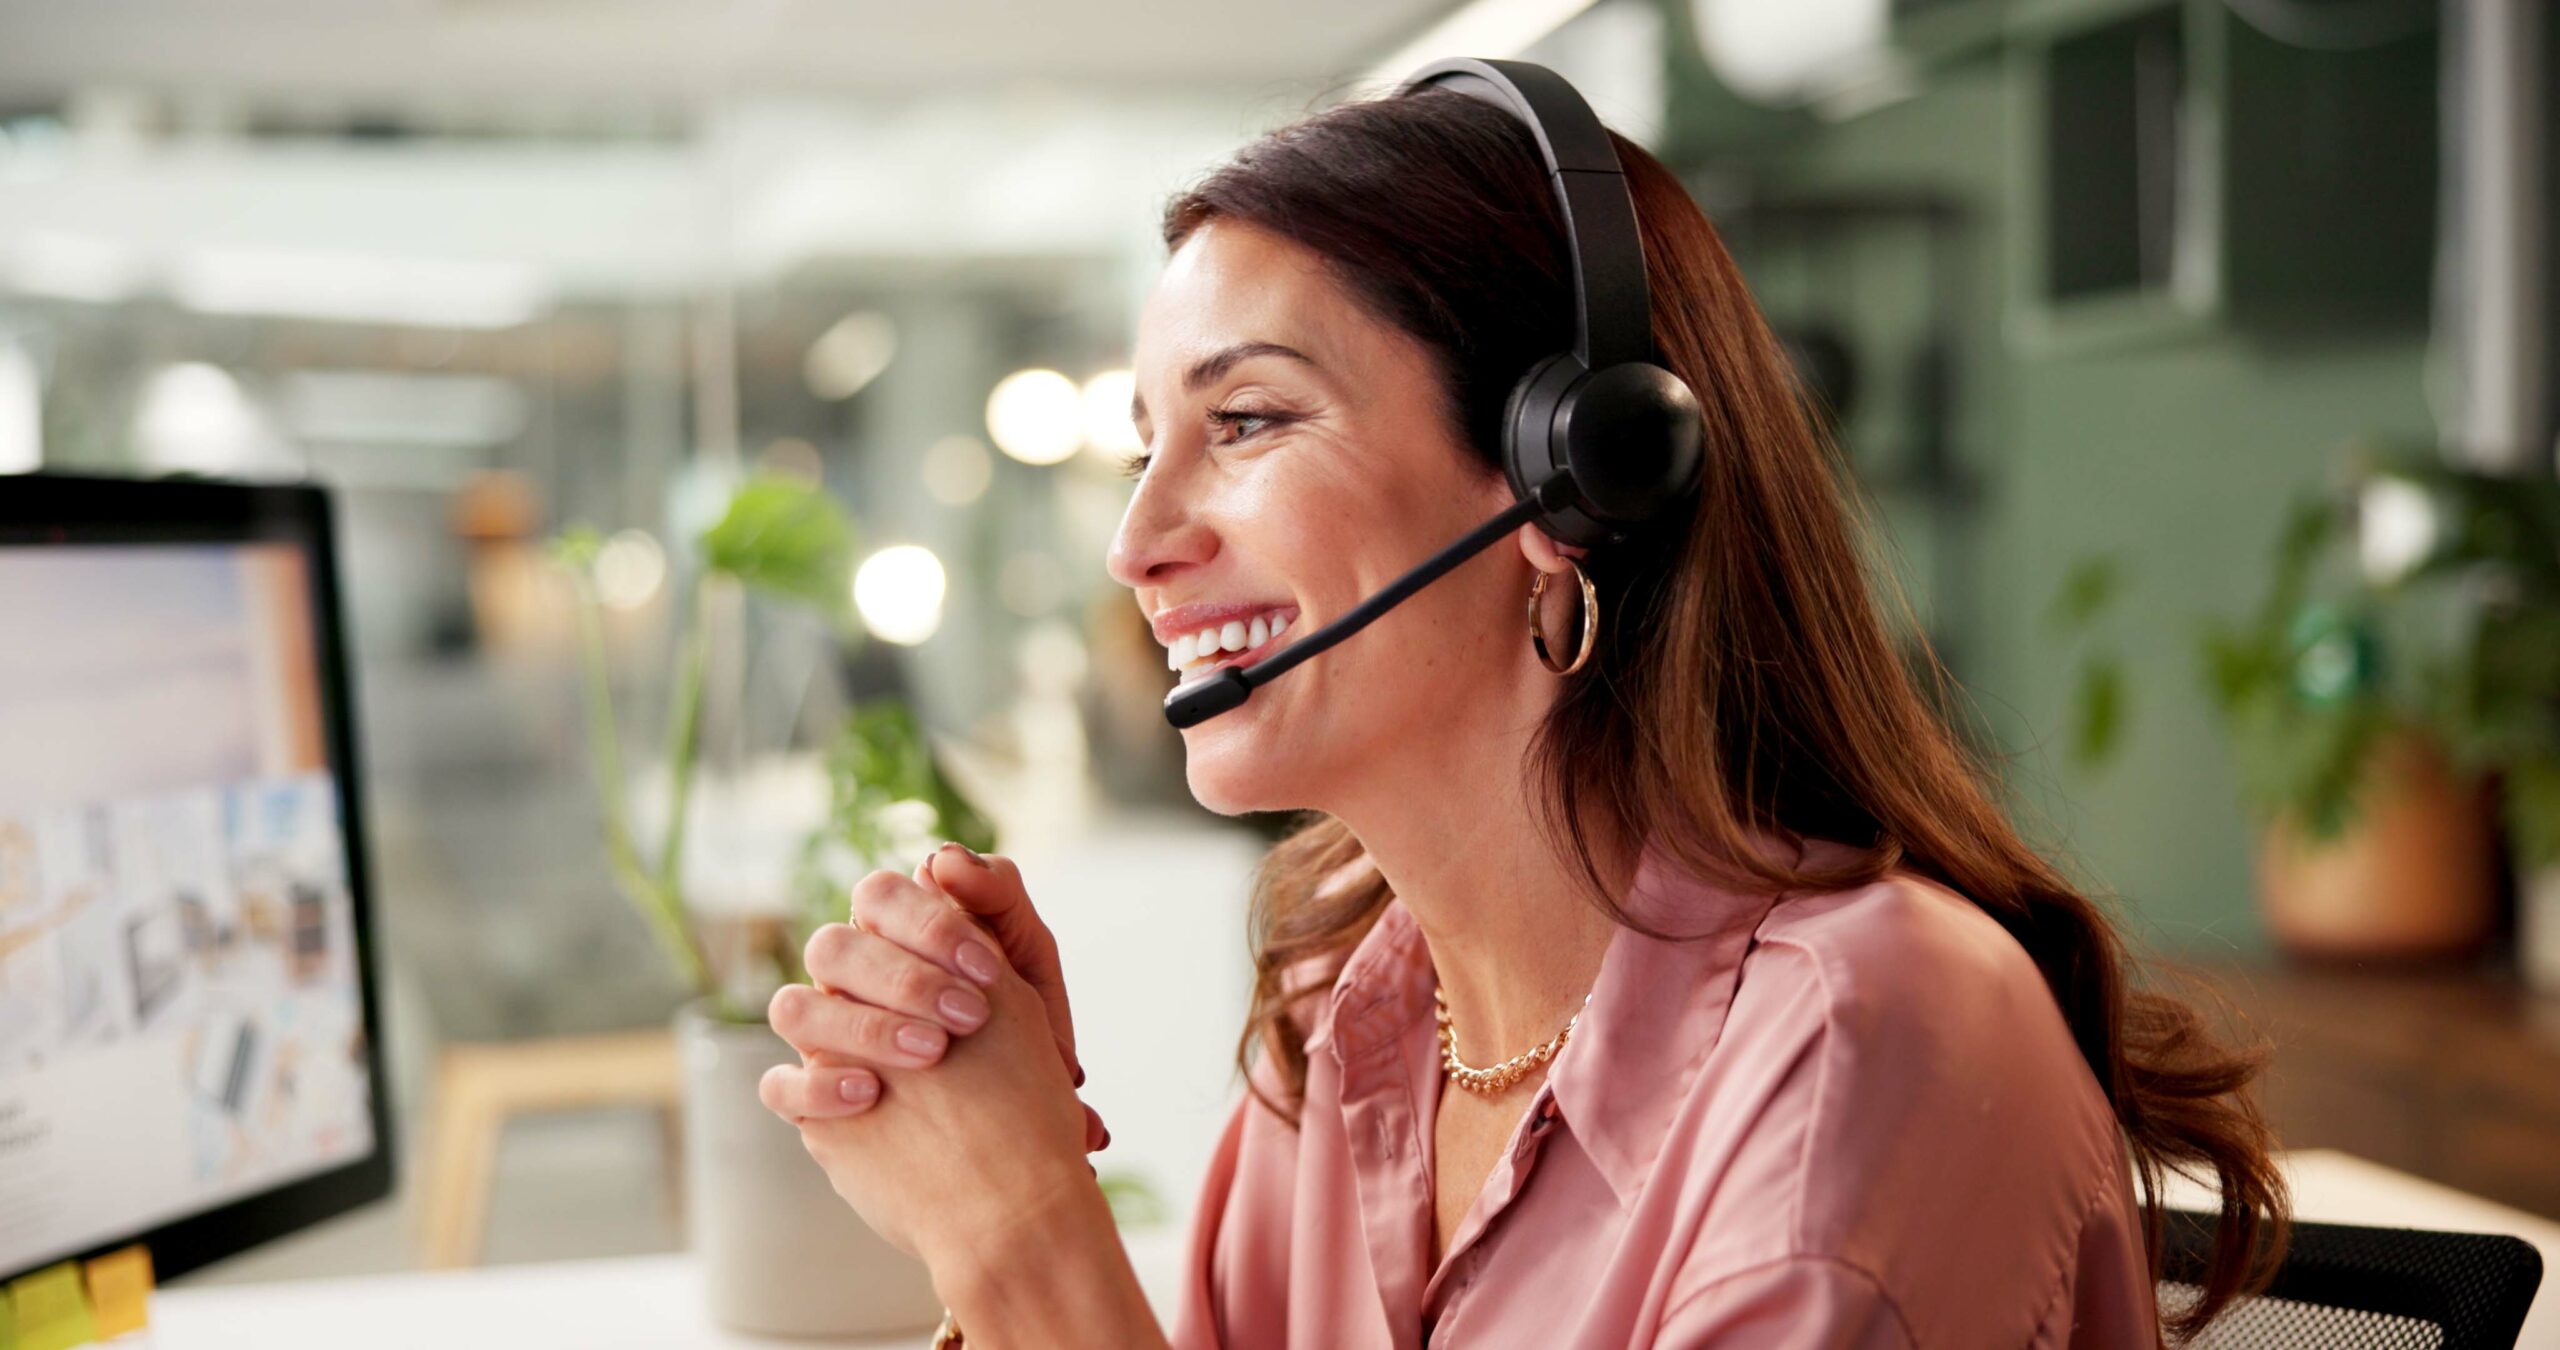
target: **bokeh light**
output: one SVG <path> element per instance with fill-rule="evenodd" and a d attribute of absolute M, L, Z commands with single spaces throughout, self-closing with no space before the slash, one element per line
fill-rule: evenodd
<path fill-rule="evenodd" d="M 1130 411 L 1134 390 L 1134 373 L 1125 369 L 1110 369 L 1092 376 L 1082 389 L 1086 449 L 1112 462 L 1143 447 Z"/>
<path fill-rule="evenodd" d="M 1016 460 L 1035 465 L 1053 465 L 1074 455 L 1084 438 L 1084 418 L 1081 392 L 1067 376 L 1052 369 L 1032 368 L 1009 374 L 991 391 L 986 410 L 987 430 L 999 449 Z"/>
<path fill-rule="evenodd" d="M 936 502 L 948 506 L 965 506 L 978 500 L 987 490 L 992 480 L 993 466 L 992 456 L 984 444 L 972 436 L 952 435 L 935 442 L 924 454 L 921 477 L 926 491 Z"/>
<path fill-rule="evenodd" d="M 598 599 L 608 608 L 625 611 L 640 609 L 656 596 L 665 578 L 667 569 L 664 551 L 653 536 L 636 528 L 617 532 L 603 543 L 595 556 L 594 573 Z"/>
<path fill-rule="evenodd" d="M 930 637 L 939 627 L 946 587 L 945 571 L 937 556 L 921 545 L 893 545 L 871 554 L 857 567 L 852 586 L 855 606 L 867 630 L 883 640 L 902 645 L 918 645 Z"/>

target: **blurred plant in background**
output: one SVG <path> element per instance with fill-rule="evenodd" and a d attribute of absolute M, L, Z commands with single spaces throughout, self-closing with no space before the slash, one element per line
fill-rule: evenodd
<path fill-rule="evenodd" d="M 684 595 L 675 643 L 676 670 L 663 734 L 669 808 L 657 840 L 644 841 L 634 823 L 606 654 L 604 609 L 594 569 L 603 541 L 594 529 L 573 527 L 554 540 L 552 552 L 574 581 L 589 751 L 602 814 L 606 862 L 617 887 L 647 921 L 679 976 L 722 1018 L 760 1019 L 762 1002 L 747 1003 L 755 988 L 806 978 L 798 955 L 808 929 L 841 916 L 845 891 L 861 871 L 950 837 L 983 851 L 994 848 L 993 829 L 938 768 L 911 711 L 895 697 L 874 700 L 851 711 L 826 754 L 827 817 L 800 847 L 795 924 L 774 924 L 744 950 L 714 961 L 704 922 L 685 894 L 685 844 L 698 761 L 711 637 L 704 619 L 714 587 L 731 586 L 825 616 L 848 641 L 857 639 L 848 619 L 848 586 L 854 538 L 851 522 L 825 491 L 798 479 L 766 475 L 746 482 L 698 541 L 701 569 Z"/>
<path fill-rule="evenodd" d="M 2427 722 L 2427 659 L 2406 642 L 2393 642 L 2401 597 L 2375 588 L 2356 575 L 2322 574 L 2342 534 L 2338 509 L 2324 493 L 2296 500 L 2277 535 L 2266 592 L 2245 619 L 2204 618 L 2198 640 L 2204 677 L 2225 731 L 2244 804 L 2261 826 L 2289 816 L 2314 840 L 2336 839 L 2354 820 L 2368 757 L 2385 732 Z"/>
<path fill-rule="evenodd" d="M 2462 767 L 2498 776 L 2503 819 L 2520 864 L 2528 870 L 2560 864 L 2560 480 L 2476 472 L 2445 463 L 2432 452 L 2370 451 L 2357 463 L 2360 554 L 2366 572 L 2403 604 L 2423 604 L 2435 617 L 2444 655 L 2427 690 L 2429 722 Z"/>
<path fill-rule="evenodd" d="M 2260 832 L 2259 882 L 2276 936 L 2307 955 L 2464 956 L 2489 936 L 2498 888 L 2493 820 L 2503 828 L 2508 861 L 2534 899 L 2518 914 L 2526 965 L 2560 988 L 2560 481 L 2477 472 L 2447 463 L 2436 450 L 2362 447 L 2346 456 L 2341 484 L 2305 493 L 2292 504 L 2274 541 L 2263 595 L 2243 616 L 2200 619 L 2196 654 L 2230 751 L 2242 802 Z M 2046 623 L 2074 647 L 2071 758 L 2084 769 L 2101 769 L 2122 747 L 2131 712 L 2122 659 L 2104 624 L 2127 582 L 2113 555 L 2092 555 L 2070 569 L 2047 607 Z"/>
<path fill-rule="evenodd" d="M 2560 851 L 2560 564 L 2560 531 L 2560 503 L 2551 484 L 2495 478 L 2368 450 L 2351 460 L 2349 493 L 2322 488 L 2295 499 L 2273 541 L 2263 595 L 2245 615 L 2198 617 L 2195 655 L 2230 748 L 2244 804 L 2260 824 L 2290 813 L 2316 838 L 2334 838 L 2355 819 L 2362 768 L 2384 736 L 2396 730 L 2432 735 L 2466 768 L 2534 780 L 2511 815 L 2523 832 Z M 2106 624 L 2133 583 L 2119 554 L 2084 556 L 2068 570 L 2046 605 L 2044 624 L 2069 645 L 2074 666 L 2066 739 L 2072 763 L 2094 772 L 2108 766 L 2126 743 L 2135 712 L 2123 656 Z"/>
<path fill-rule="evenodd" d="M 994 827 L 940 769 L 911 710 L 901 700 L 879 699 L 856 705 L 827 751 L 828 819 L 802 846 L 796 876 L 800 932 L 774 960 L 786 979 L 807 980 L 800 953 L 807 932 L 845 917 L 847 891 L 860 876 L 886 859 L 919 857 L 947 839 L 982 853 L 996 849 Z"/>
<path fill-rule="evenodd" d="M 2068 753 L 2073 764 L 2094 770 L 2109 761 L 2124 737 L 2128 716 L 2124 659 L 2102 622 L 2115 603 L 2124 581 L 2121 557 L 2111 553 L 2088 556 L 2072 565 L 2044 611 L 2044 625 L 2075 648 L 2077 656 L 2070 699 Z"/>

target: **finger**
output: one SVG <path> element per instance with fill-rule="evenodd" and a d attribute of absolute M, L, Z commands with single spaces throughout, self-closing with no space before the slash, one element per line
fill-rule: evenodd
<path fill-rule="evenodd" d="M 1008 965 L 1005 958 L 966 911 L 952 904 L 952 898 L 890 869 L 878 869 L 865 876 L 852 890 L 849 907 L 852 919 L 864 930 L 877 934 L 981 986 L 992 986 Z"/>
<path fill-rule="evenodd" d="M 1076 1051 L 1070 1006 L 1055 939 L 1030 902 L 1015 862 L 1002 855 L 980 856 L 956 842 L 944 844 L 926 860 L 940 889 L 995 934 L 1012 966 L 1042 994 L 1051 1025 L 1076 1086 L 1085 1080 Z"/>
<path fill-rule="evenodd" d="M 876 1103 L 880 1093 L 880 1079 L 867 1069 L 853 1067 L 776 1065 L 760 1078 L 759 1096 L 768 1109 L 787 1119 L 834 1118 L 860 1114 Z"/>
<path fill-rule="evenodd" d="M 1108 1146 L 1109 1133 L 1096 1110 L 1089 1105 L 1083 1105 L 1085 1119 L 1086 1151 L 1090 1153 Z"/>
<path fill-rule="evenodd" d="M 939 1025 L 828 993 L 810 985 L 792 984 L 777 990 L 768 1007 L 768 1020 L 776 1034 L 805 1055 L 826 1055 L 884 1065 L 921 1067 L 938 1062 L 948 1044 L 948 1035 Z"/>
<path fill-rule="evenodd" d="M 952 1034 L 965 1034 L 985 1025 L 991 1010 L 987 996 L 974 985 L 882 935 L 843 924 L 827 924 L 814 931 L 804 949 L 804 962 L 812 981 L 823 990 L 911 1017 L 937 1021 Z"/>

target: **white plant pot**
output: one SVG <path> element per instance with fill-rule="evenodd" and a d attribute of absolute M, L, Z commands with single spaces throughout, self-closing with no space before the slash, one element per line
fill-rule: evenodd
<path fill-rule="evenodd" d="M 678 1013 L 676 1033 L 684 1081 L 686 1198 L 691 1249 L 702 1272 L 710 1315 L 723 1326 L 750 1334 L 847 1337 L 929 1331 L 941 1318 L 941 1305 L 925 1266 L 879 1237 L 836 1193 L 789 1123 L 766 1111 L 758 1097 L 759 1078 L 772 1065 L 798 1062 L 798 1055 L 763 1023 L 720 1022 L 695 1004 Z"/>
<path fill-rule="evenodd" d="M 2522 874 L 2519 887 L 2516 944 L 2519 969 L 2526 984 L 2541 993 L 2560 995 L 2560 864 L 2545 865 Z"/>

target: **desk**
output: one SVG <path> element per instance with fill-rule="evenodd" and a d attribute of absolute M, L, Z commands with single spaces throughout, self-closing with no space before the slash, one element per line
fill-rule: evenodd
<path fill-rule="evenodd" d="M 926 1350 L 931 1328 L 906 1336 L 833 1341 L 753 1337 L 722 1330 L 711 1322 L 701 1304 L 699 1275 L 686 1253 L 520 1264 L 351 1278 L 162 1290 L 153 1297 L 150 1350 L 333 1350 L 359 1345 L 369 1350 L 532 1350 L 770 1350 L 860 1347 L 864 1350 Z M 1134 1266 L 1161 1320 L 1169 1320 L 1187 1235 L 1161 1226 L 1124 1233 Z"/>
<path fill-rule="evenodd" d="M 511 1350 L 515 1347 L 613 1347 L 617 1350 L 772 1350 L 828 1344 L 743 1337 L 712 1327 L 700 1305 L 696 1273 L 686 1255 L 671 1254 L 615 1259 L 527 1264 L 346 1279 L 169 1289 L 153 1299 L 153 1350 L 294 1350 L 362 1344 L 370 1350 Z M 2521 1235 L 2543 1251 L 2547 1270 L 2560 1273 L 2560 1225 L 2332 1150 L 2288 1153 L 2285 1163 L 2301 1218 L 2384 1226 L 2445 1228 Z M 1169 1317 L 1188 1235 L 1170 1226 L 1125 1233 L 1133 1263 L 1161 1319 Z M 2560 1276 L 2547 1276 L 2524 1327 L 2521 1346 L 2560 1346 Z M 2209 1208 L 2212 1192 L 2173 1176 L 2168 1199 L 2183 1208 Z M 833 1343 L 879 1350 L 924 1350 L 926 1335 Z"/>
<path fill-rule="evenodd" d="M 2560 1218 L 2560 999 L 2526 990 L 2508 973 L 2226 963 L 2185 967 L 2226 995 L 2251 1031 L 2273 1040 L 2277 1051 L 2262 1087 L 2265 1110 L 2283 1145 L 2296 1149 L 2334 1149 L 2530 1212 Z"/>

